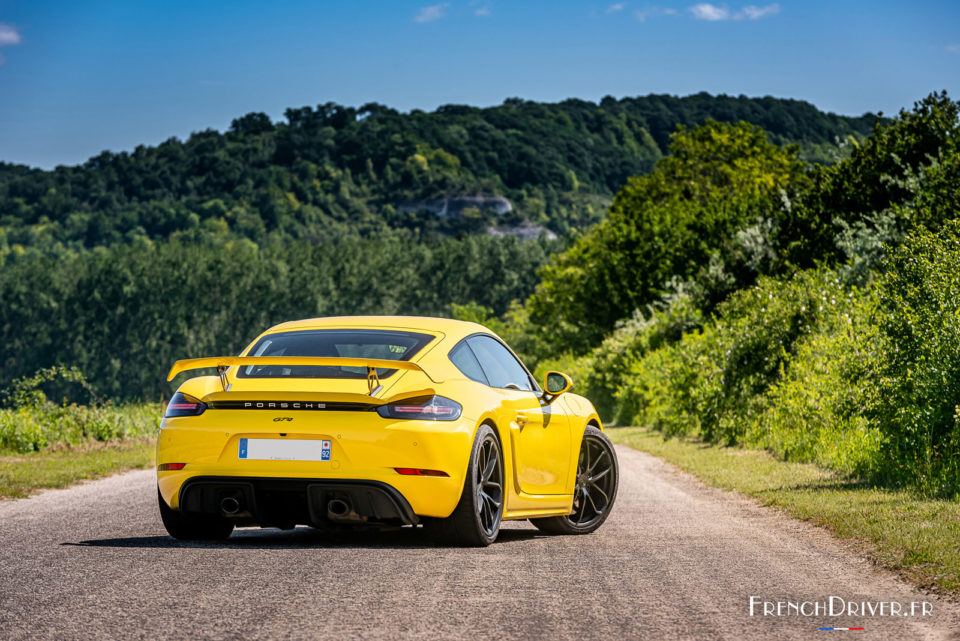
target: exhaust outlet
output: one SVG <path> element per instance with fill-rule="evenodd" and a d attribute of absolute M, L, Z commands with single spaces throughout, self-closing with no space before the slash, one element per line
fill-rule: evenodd
<path fill-rule="evenodd" d="M 328 504 L 328 512 L 331 516 L 338 517 L 344 517 L 348 515 L 350 511 L 350 505 L 341 499 L 331 499 Z"/>
<path fill-rule="evenodd" d="M 240 503 L 235 497 L 226 497 L 221 500 L 220 507 L 223 513 L 229 515 L 236 514 L 240 508 Z"/>

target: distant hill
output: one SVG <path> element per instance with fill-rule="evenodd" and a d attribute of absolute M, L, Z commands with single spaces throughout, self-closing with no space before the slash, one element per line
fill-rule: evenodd
<path fill-rule="evenodd" d="M 131 153 L 104 152 L 81 165 L 45 171 L 0 162 L 0 255 L 15 252 L 17 246 L 64 250 L 170 238 L 241 237 L 262 244 L 271 240 L 324 238 L 332 234 L 371 233 L 406 227 L 417 232 L 515 234 L 529 237 L 540 229 L 561 234 L 599 221 L 612 195 L 631 175 L 646 174 L 664 152 L 677 125 L 694 126 L 710 118 L 720 121 L 745 121 L 762 126 L 775 144 L 799 143 L 807 160 L 829 163 L 838 153 L 837 141 L 867 136 L 878 116 L 845 117 L 819 111 L 811 104 L 797 100 L 701 95 L 682 97 L 659 95 L 592 102 L 573 99 L 554 104 L 512 99 L 492 108 L 446 105 L 432 112 L 402 113 L 374 102 L 355 109 L 332 103 L 286 110 L 284 122 L 273 122 L 262 112 L 235 118 L 228 132 L 201 131 L 183 141 L 173 138 L 155 147 L 139 146 Z"/>

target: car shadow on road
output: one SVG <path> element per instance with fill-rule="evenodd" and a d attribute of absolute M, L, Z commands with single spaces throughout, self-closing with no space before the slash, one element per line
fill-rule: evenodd
<path fill-rule="evenodd" d="M 150 536 L 95 539 L 73 542 L 62 542 L 61 546 L 119 548 L 142 548 L 273 549 L 324 548 L 362 549 L 386 549 L 447 548 L 451 546 L 434 541 L 427 533 L 419 529 L 403 528 L 394 530 L 342 532 L 330 533 L 299 526 L 295 530 L 259 529 L 239 529 L 229 539 L 222 541 L 180 541 L 168 536 Z M 529 529 L 504 529 L 499 533 L 495 546 L 526 541 L 547 536 L 537 530 Z"/>

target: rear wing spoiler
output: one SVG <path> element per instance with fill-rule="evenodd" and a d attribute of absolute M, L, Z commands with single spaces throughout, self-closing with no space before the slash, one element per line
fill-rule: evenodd
<path fill-rule="evenodd" d="M 227 390 L 226 372 L 232 366 L 261 366 L 265 365 L 286 366 L 322 366 L 366 368 L 369 395 L 373 397 L 381 388 L 377 369 L 404 370 L 421 372 L 435 384 L 444 382 L 431 376 L 418 364 L 413 362 L 384 359 L 328 357 L 215 357 L 188 359 L 176 361 L 167 376 L 167 381 L 171 381 L 179 373 L 190 370 L 205 368 L 215 368 L 220 378 L 223 389 Z"/>

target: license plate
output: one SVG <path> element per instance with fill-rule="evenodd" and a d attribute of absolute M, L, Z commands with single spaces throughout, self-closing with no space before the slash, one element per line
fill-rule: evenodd
<path fill-rule="evenodd" d="M 284 460 L 307 461 L 331 461 L 331 440 L 265 439 L 253 439 L 241 438 L 239 442 L 238 458 L 246 460 Z"/>

